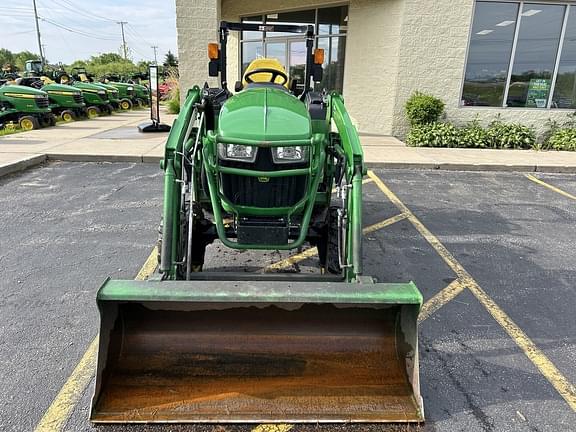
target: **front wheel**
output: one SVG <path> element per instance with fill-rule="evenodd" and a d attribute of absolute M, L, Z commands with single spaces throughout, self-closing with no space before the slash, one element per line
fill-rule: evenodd
<path fill-rule="evenodd" d="M 131 109 L 133 105 L 131 101 L 127 99 L 123 99 L 120 103 L 120 108 L 123 110 L 129 110 Z"/>
<path fill-rule="evenodd" d="M 24 116 L 19 119 L 19 124 L 20 128 L 27 131 L 30 130 L 37 129 L 41 126 L 37 118 L 33 116 Z"/>
<path fill-rule="evenodd" d="M 340 265 L 340 253 L 339 246 L 340 230 L 342 229 L 338 224 L 338 213 L 341 208 L 332 206 L 334 207 L 329 207 L 326 217 L 325 229 L 322 237 L 318 245 L 318 251 L 321 269 L 329 273 L 338 275 L 342 273 L 342 269 Z"/>
<path fill-rule="evenodd" d="M 89 119 L 92 119 L 98 117 L 100 113 L 100 109 L 98 107 L 94 106 L 89 106 L 86 110 L 86 114 Z"/>
<path fill-rule="evenodd" d="M 71 122 L 75 120 L 75 115 L 72 111 L 68 110 L 64 110 L 60 115 L 61 119 L 65 122 Z"/>

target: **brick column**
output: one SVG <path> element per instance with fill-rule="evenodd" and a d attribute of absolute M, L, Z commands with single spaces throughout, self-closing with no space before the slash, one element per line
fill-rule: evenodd
<path fill-rule="evenodd" d="M 188 89 L 195 85 L 202 86 L 207 80 L 211 86 L 217 86 L 217 80 L 208 76 L 208 64 L 207 47 L 209 42 L 218 42 L 218 27 L 220 19 L 220 0 L 176 0 L 178 46 L 181 98 L 184 98 Z"/>

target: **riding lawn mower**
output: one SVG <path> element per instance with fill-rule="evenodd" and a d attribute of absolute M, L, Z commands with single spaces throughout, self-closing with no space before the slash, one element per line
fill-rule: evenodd
<path fill-rule="evenodd" d="M 312 92 L 312 83 L 322 79 L 323 50 L 314 50 L 314 26 L 266 25 L 222 22 L 219 29 L 220 42 L 209 46 L 209 76 L 220 76 L 220 87 L 198 86 L 191 88 L 168 137 L 161 166 L 164 171 L 164 199 L 157 272 L 147 281 L 107 280 L 96 294 L 101 320 L 95 391 L 90 418 L 96 423 L 169 422 L 229 423 L 276 422 L 421 422 L 424 418 L 418 371 L 417 317 L 423 300 L 414 283 L 379 283 L 362 271 L 362 184 L 366 169 L 359 137 L 339 93 Z M 275 59 L 256 59 L 232 92 L 228 88 L 226 46 L 230 31 L 259 31 L 292 33 L 305 38 L 307 49 L 304 83 L 293 83 L 282 65 Z M 215 241 L 235 250 L 293 251 L 306 245 L 317 247 L 320 270 L 316 274 L 249 272 L 231 272 L 205 268 L 206 247 Z"/>

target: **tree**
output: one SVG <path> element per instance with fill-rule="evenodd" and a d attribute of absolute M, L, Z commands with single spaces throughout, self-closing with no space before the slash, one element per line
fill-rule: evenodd
<path fill-rule="evenodd" d="M 9 50 L 4 48 L 0 48 L 0 67 L 2 67 L 7 64 L 14 65 L 14 54 L 10 51 Z"/>
<path fill-rule="evenodd" d="M 163 64 L 166 68 L 174 67 L 178 67 L 178 60 L 176 56 L 169 50 L 165 57 L 165 60 Z"/>

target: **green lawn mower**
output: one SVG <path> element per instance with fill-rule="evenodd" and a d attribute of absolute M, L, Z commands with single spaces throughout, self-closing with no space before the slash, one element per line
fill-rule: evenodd
<path fill-rule="evenodd" d="M 96 296 L 101 318 L 98 364 L 90 419 L 96 423 L 165 422 L 233 423 L 360 422 L 421 422 L 424 418 L 418 371 L 417 320 L 423 297 L 413 283 L 379 283 L 362 272 L 362 181 L 366 172 L 360 140 L 339 93 L 312 92 L 312 83 L 322 79 L 323 50 L 314 50 L 314 26 L 266 25 L 222 22 L 219 30 L 220 44 L 209 44 L 209 75 L 220 76 L 220 88 L 195 87 L 190 90 L 167 141 L 161 166 L 164 171 L 164 200 L 157 273 L 148 281 L 106 281 Z M 290 33 L 305 39 L 307 48 L 304 82 L 292 81 L 277 59 L 256 59 L 247 69 L 234 94 L 228 89 L 226 51 L 229 31 L 260 31 Z M 204 268 L 206 249 L 213 241 L 235 250 L 293 251 L 307 245 L 317 247 L 319 270 L 316 274 L 223 271 Z"/>
<path fill-rule="evenodd" d="M 51 109 L 48 94 L 41 90 L 19 85 L 10 84 L 0 87 L 0 128 L 6 127 L 9 124 L 15 124 L 24 130 L 28 130 L 37 129 L 41 127 L 54 126 L 56 121 Z"/>
<path fill-rule="evenodd" d="M 64 121 L 69 122 L 81 118 L 86 117 L 86 105 L 80 89 L 68 85 L 58 84 L 53 82 L 46 84 L 38 77 L 25 77 L 17 80 L 17 84 L 34 88 L 38 88 L 44 91 L 48 94 L 51 109 L 54 115 L 60 118 Z"/>

